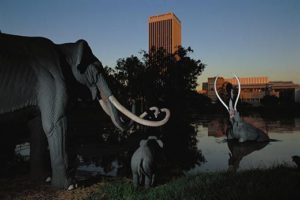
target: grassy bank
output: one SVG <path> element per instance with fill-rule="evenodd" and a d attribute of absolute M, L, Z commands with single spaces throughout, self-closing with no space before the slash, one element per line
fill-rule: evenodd
<path fill-rule="evenodd" d="M 159 199 L 166 200 L 176 199 L 180 200 L 185 199 L 203 199 L 207 200 L 214 199 L 220 199 L 224 200 L 229 199 L 290 199 L 300 199 L 300 172 L 298 169 L 282 166 L 264 170 L 260 169 L 255 169 L 234 173 L 227 172 L 207 173 L 202 173 L 196 176 L 183 177 L 171 182 L 146 190 L 140 188 L 136 190 L 134 189 L 130 180 L 117 180 L 109 182 L 102 187 L 101 190 L 93 192 L 87 199 L 107 199 L 125 199 L 129 200 L 142 199 L 151 199 L 155 200 Z"/>
<path fill-rule="evenodd" d="M 194 199 L 217 200 L 242 199 L 251 200 L 262 199 L 266 200 L 281 199 L 296 200 L 300 199 L 300 170 L 295 168 L 283 166 L 280 166 L 269 169 L 253 169 L 236 173 L 228 172 L 202 173 L 196 176 L 182 177 L 157 186 L 148 190 L 141 188 L 135 190 L 130 179 L 117 177 L 113 178 L 102 177 L 94 180 L 90 180 L 86 183 L 80 182 L 80 187 L 72 191 L 68 191 L 54 188 L 47 184 L 36 183 L 29 181 L 28 177 L 24 176 L 11 179 L 0 179 L 0 199 L 35 200 L 35 199 L 78 200 L 118 199 L 121 200 L 170 200 L 168 199 L 177 200 Z"/>

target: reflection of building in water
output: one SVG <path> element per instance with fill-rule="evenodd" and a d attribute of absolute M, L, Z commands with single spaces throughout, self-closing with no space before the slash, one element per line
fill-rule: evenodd
<path fill-rule="evenodd" d="M 298 87 L 295 91 L 295 102 L 300 103 L 300 88 Z"/>
<path fill-rule="evenodd" d="M 291 81 L 269 81 L 268 77 L 243 77 L 239 78 L 241 85 L 241 91 L 240 100 L 244 102 L 255 104 L 259 104 L 262 98 L 266 95 L 273 95 L 279 98 L 285 102 L 300 102 L 300 85 L 295 84 Z M 214 91 L 214 83 L 215 77 L 210 77 L 207 82 L 202 83 L 204 92 L 214 103 L 217 99 L 216 95 Z M 235 78 L 224 79 L 223 77 L 219 77 L 217 83 L 217 88 L 221 88 L 225 82 L 230 83 L 237 87 L 237 82 Z"/>
<path fill-rule="evenodd" d="M 168 53 L 173 53 L 177 50 L 180 45 L 181 47 L 181 23 L 180 21 L 175 14 L 171 13 L 166 13 L 160 15 L 154 16 L 150 16 L 148 22 L 149 20 L 149 50 L 153 47 L 156 49 L 163 47 L 167 52 Z"/>
<path fill-rule="evenodd" d="M 300 130 L 300 118 L 295 118 L 295 126 L 296 130 Z"/>
<path fill-rule="evenodd" d="M 300 131 L 300 119 L 298 118 L 290 117 L 292 118 L 281 118 L 277 120 L 268 121 L 267 125 L 268 129 L 268 131 L 278 132 L 283 133 L 288 133 L 295 132 L 295 133 Z"/>
<path fill-rule="evenodd" d="M 213 136 L 218 138 L 219 137 L 223 137 L 226 133 L 227 125 L 225 120 L 223 119 L 217 119 L 215 120 L 211 120 L 208 124 L 208 136 Z"/>

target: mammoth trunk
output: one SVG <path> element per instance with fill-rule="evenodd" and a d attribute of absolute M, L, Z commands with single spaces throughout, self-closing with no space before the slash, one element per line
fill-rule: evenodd
<path fill-rule="evenodd" d="M 101 98 L 99 101 L 100 104 L 103 109 L 107 115 L 109 115 L 112 121 L 116 127 L 122 131 L 127 130 L 132 124 L 132 122 L 127 123 L 123 122 L 122 121 L 117 110 L 116 109 L 109 100 L 109 97 L 112 96 L 112 93 L 107 84 L 105 80 L 101 74 L 99 76 L 98 84 L 97 86 L 101 96 Z"/>

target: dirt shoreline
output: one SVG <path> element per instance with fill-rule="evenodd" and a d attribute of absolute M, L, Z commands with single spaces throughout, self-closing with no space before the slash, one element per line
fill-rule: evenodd
<path fill-rule="evenodd" d="M 98 181 L 94 180 L 92 182 L 83 184 L 74 190 L 70 191 L 54 188 L 50 184 L 32 181 L 29 179 L 29 175 L 24 175 L 19 177 L 9 179 L 5 178 L 0 178 L 0 200 L 12 200 L 10 199 L 18 200 L 66 200 L 70 199 L 71 200 L 82 199 L 86 198 L 91 194 L 97 192 L 98 194 L 105 183 L 106 182 L 99 180 Z M 105 194 L 103 194 L 103 199 L 105 199 Z"/>

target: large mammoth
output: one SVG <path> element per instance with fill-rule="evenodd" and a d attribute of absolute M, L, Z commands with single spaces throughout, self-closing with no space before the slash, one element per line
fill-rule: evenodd
<path fill-rule="evenodd" d="M 48 39 L 39 37 L 28 37 L 11 35 L 0 33 L 0 114 L 10 113 L 28 108 L 32 108 L 35 112 L 40 121 L 42 129 L 46 136 L 48 141 L 52 171 L 52 185 L 61 188 L 68 188 L 71 183 L 71 179 L 66 172 L 68 165 L 65 147 L 65 135 L 67 128 L 67 110 L 70 100 L 74 99 L 73 92 L 79 87 L 86 86 L 94 99 L 98 98 L 102 107 L 110 117 L 115 126 L 122 130 L 126 129 L 128 124 L 124 124 L 118 114 L 118 110 L 131 119 L 141 124 L 148 126 L 160 126 L 164 124 L 168 121 L 170 114 L 168 109 L 161 109 L 166 114 L 164 119 L 160 121 L 150 121 L 143 119 L 145 114 L 139 117 L 133 114 L 120 104 L 112 94 L 104 78 L 102 64 L 93 54 L 87 42 L 83 40 L 79 40 L 75 43 L 55 44 Z"/>

